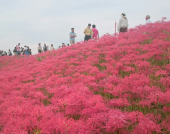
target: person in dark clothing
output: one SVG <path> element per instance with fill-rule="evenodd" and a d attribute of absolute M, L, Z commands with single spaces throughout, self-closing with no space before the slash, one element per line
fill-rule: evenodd
<path fill-rule="evenodd" d="M 9 56 L 12 56 L 12 53 L 10 49 L 9 48 L 9 53 L 8 51 Z"/>
<path fill-rule="evenodd" d="M 45 43 L 43 48 L 44 52 L 48 51 L 47 50 L 47 47 Z"/>
<path fill-rule="evenodd" d="M 32 55 L 31 49 L 27 50 L 29 51 L 29 55 Z"/>
<path fill-rule="evenodd" d="M 17 53 L 16 46 L 13 51 L 15 56 L 16 54 L 17 56 Z"/>

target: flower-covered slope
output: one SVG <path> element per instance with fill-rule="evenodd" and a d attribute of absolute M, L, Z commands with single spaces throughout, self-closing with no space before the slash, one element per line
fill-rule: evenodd
<path fill-rule="evenodd" d="M 105 35 L 99 41 L 93 40 L 86 42 L 81 42 L 69 47 L 59 49 L 55 51 L 42 53 L 34 56 L 24 57 L 26 56 L 12 57 L 0 57 L 0 134 L 78 134 L 95 134 L 99 133 L 104 134 L 130 134 L 170 133 L 170 22 L 161 22 L 138 27 L 129 30 L 129 32 L 117 36 Z"/>

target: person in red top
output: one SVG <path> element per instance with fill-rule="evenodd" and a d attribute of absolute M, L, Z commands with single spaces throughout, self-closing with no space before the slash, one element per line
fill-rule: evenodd
<path fill-rule="evenodd" d="M 98 30 L 97 30 L 95 25 L 92 25 L 92 29 L 93 33 L 92 38 L 94 39 L 99 38 L 99 34 Z"/>

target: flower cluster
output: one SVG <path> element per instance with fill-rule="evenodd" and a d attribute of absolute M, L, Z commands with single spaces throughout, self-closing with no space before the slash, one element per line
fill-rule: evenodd
<path fill-rule="evenodd" d="M 106 134 L 114 133 L 119 134 L 121 133 L 126 134 L 130 133 L 135 134 L 139 134 L 166 133 L 170 132 L 170 22 L 163 22 L 137 26 L 125 33 L 114 36 L 107 34 L 98 40 L 91 40 L 87 42 L 80 42 L 72 46 L 49 52 L 47 52 L 27 57 L 23 56 L 13 57 L 0 57 L 0 133 L 5 134 L 89 134 L 97 133 Z"/>

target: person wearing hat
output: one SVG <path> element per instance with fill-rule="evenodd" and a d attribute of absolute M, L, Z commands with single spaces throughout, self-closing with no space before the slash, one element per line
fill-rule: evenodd
<path fill-rule="evenodd" d="M 119 20 L 118 27 L 117 28 L 119 32 L 127 32 L 128 26 L 128 21 L 126 17 L 126 15 L 127 14 L 123 13 L 122 12 L 121 17 Z"/>
<path fill-rule="evenodd" d="M 88 26 L 84 31 L 85 36 L 84 41 L 89 41 L 87 40 L 91 39 L 91 37 L 93 34 L 93 32 L 91 28 L 90 29 L 91 25 L 92 24 L 88 24 Z"/>
<path fill-rule="evenodd" d="M 146 19 L 146 25 L 148 23 L 152 23 L 150 19 L 150 15 L 147 15 L 145 19 Z"/>
<path fill-rule="evenodd" d="M 51 51 L 55 50 L 53 46 L 53 44 L 51 44 L 50 51 Z"/>

